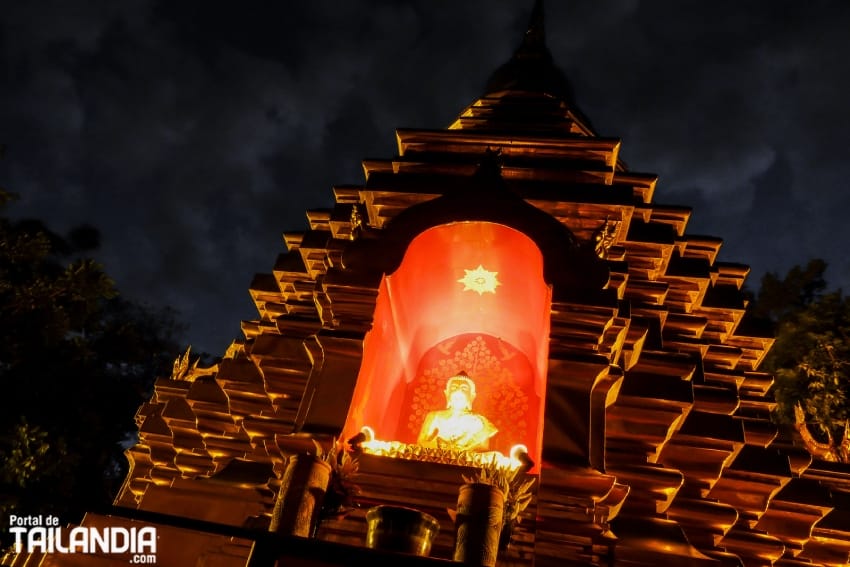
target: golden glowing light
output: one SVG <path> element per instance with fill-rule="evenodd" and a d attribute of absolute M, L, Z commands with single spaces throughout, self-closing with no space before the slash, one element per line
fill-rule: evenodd
<path fill-rule="evenodd" d="M 520 455 L 528 453 L 528 448 L 523 444 L 518 444 L 511 447 L 509 454 L 512 461 L 520 461 Z"/>
<path fill-rule="evenodd" d="M 481 264 L 473 270 L 464 270 L 465 274 L 463 278 L 458 279 L 457 282 L 465 285 L 463 291 L 471 290 L 476 291 L 480 296 L 484 293 L 495 293 L 498 286 L 502 284 L 497 280 L 498 272 L 487 271 Z"/>
<path fill-rule="evenodd" d="M 372 439 L 359 444 L 360 449 L 367 454 L 400 459 L 462 466 L 483 467 L 494 466 L 509 470 L 519 469 L 525 464 L 518 458 L 520 455 L 509 457 L 498 451 L 475 452 L 456 449 L 427 447 L 417 444 Z"/>
<path fill-rule="evenodd" d="M 489 441 L 498 431 L 488 419 L 472 410 L 472 405 L 476 395 L 476 385 L 465 372 L 448 379 L 445 387 L 446 408 L 430 411 L 426 416 L 421 428 L 417 443 L 426 447 L 448 448 L 469 451 L 489 448 Z"/>

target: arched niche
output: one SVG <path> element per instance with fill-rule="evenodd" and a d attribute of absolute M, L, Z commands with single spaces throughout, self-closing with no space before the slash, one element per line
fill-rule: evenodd
<path fill-rule="evenodd" d="M 521 232 L 498 223 L 477 221 L 448 223 L 427 229 L 411 241 L 397 270 L 381 279 L 372 328 L 365 338 L 362 361 L 344 430 L 346 438 L 355 435 L 364 425 L 372 428 L 379 439 L 412 442 L 422 413 L 446 407 L 442 389 L 448 376 L 465 370 L 476 383 L 479 394 L 472 409 L 490 419 L 499 429 L 491 448 L 505 451 L 514 444 L 526 444 L 533 460 L 540 456 L 548 354 L 551 289 L 543 279 L 543 254 L 534 242 Z M 510 427 L 510 406 L 515 408 L 514 423 L 525 422 L 526 427 Z"/>

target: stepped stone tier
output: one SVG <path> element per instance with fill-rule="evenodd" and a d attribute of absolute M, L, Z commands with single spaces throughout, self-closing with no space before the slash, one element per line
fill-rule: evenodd
<path fill-rule="evenodd" d="M 687 234 L 690 208 L 654 202 L 657 176 L 630 170 L 620 158 L 620 139 L 599 136 L 574 103 L 570 88 L 545 48 L 539 2 L 526 35 L 515 56 L 492 76 L 485 93 L 444 130 L 398 129 L 398 156 L 364 161 L 365 184 L 334 187 L 335 206 L 307 212 L 308 230 L 284 235 L 286 246 L 269 273 L 257 275 L 249 288 L 259 316 L 243 324 L 244 340 L 233 345 L 215 368 L 197 369 L 180 360 L 174 376 L 157 380 L 153 397 L 138 411 L 139 442 L 126 453 L 132 466 L 113 511 L 86 516 L 87 525 L 157 525 L 159 530 L 158 565 L 356 565 L 379 561 L 440 564 L 451 561 L 456 532 L 451 516 L 463 478 L 478 466 L 465 452 L 427 449 L 416 439 L 427 413 L 445 408 L 442 388 L 447 378 L 465 371 L 479 390 L 473 406 L 497 429 L 485 454 L 506 456 L 519 443 L 532 461 L 533 495 L 497 565 L 841 566 L 850 561 L 850 466 L 813 459 L 794 438 L 781 435 L 770 419 L 772 377 L 758 369 L 773 339 L 748 325 L 742 288 L 749 268 L 717 261 L 720 238 Z M 327 449 L 335 438 L 350 439 L 360 433 L 357 506 L 346 515 L 323 520 L 312 537 L 269 536 L 268 527 L 288 456 L 312 451 L 314 439 Z M 365 547 L 366 509 L 381 504 L 407 506 L 429 514 L 441 524 L 429 558 L 398 557 Z M 123 565 L 106 554 L 81 558 L 46 556 L 41 565 Z"/>

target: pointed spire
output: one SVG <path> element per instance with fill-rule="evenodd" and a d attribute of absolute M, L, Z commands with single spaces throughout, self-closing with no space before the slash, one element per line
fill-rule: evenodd
<path fill-rule="evenodd" d="M 550 52 L 546 45 L 545 38 L 544 13 L 543 0 L 535 0 L 531 13 L 527 30 L 520 45 L 511 59 L 491 75 L 486 88 L 487 94 L 502 91 L 515 91 L 536 92 L 563 99 L 568 102 L 572 101 L 572 90 L 569 83 L 554 63 Z"/>
<path fill-rule="evenodd" d="M 544 11 L 543 0 L 535 0 L 529 21 L 528 28 L 524 36 L 523 46 L 533 49 L 546 49 L 545 38 Z"/>

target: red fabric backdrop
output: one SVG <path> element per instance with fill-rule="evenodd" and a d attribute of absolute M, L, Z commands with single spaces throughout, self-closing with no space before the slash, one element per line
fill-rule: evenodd
<path fill-rule="evenodd" d="M 415 442 L 427 412 L 447 407 L 444 392 L 446 379 L 463 371 L 475 382 L 477 395 L 473 403 L 473 411 L 487 417 L 499 431 L 491 440 L 490 448 L 507 454 L 512 445 L 523 443 L 534 450 L 536 432 L 534 427 L 538 421 L 539 398 L 534 392 L 532 368 L 524 354 L 506 342 L 490 335 L 469 333 L 447 339 L 427 351 L 421 360 L 414 380 L 404 388 L 403 412 L 396 433 L 396 440 L 411 443 Z"/>

